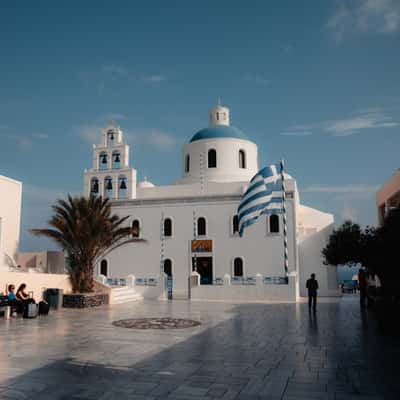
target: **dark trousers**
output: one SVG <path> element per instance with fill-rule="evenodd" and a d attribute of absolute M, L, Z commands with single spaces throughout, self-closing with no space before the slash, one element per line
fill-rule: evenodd
<path fill-rule="evenodd" d="M 361 288 L 363 289 L 360 289 L 360 304 L 361 306 L 365 306 L 366 299 L 367 295 L 367 290 L 365 288 Z"/>
<path fill-rule="evenodd" d="M 309 294 L 308 297 L 308 302 L 309 308 L 310 310 L 312 306 L 314 310 L 316 309 L 317 297 L 317 295 L 315 294 Z"/>

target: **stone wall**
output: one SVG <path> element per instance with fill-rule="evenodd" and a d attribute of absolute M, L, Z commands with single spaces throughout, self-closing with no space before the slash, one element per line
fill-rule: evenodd
<path fill-rule="evenodd" d="M 96 307 L 105 304 L 109 304 L 109 295 L 106 293 L 76 293 L 74 294 L 65 294 L 63 297 L 63 307 L 68 308 L 87 308 Z"/>

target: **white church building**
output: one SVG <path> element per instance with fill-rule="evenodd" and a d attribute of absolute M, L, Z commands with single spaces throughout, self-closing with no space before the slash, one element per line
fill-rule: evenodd
<path fill-rule="evenodd" d="M 161 281 L 160 276 L 168 275 L 173 298 L 182 298 L 238 301 L 295 301 L 306 294 L 305 283 L 311 273 L 315 273 L 319 284 L 319 296 L 338 296 L 336 267 L 324 265 L 321 252 L 333 228 L 333 216 L 301 204 L 295 179 L 285 174 L 288 243 L 289 273 L 285 277 L 282 219 L 282 215 L 263 216 L 245 231 L 242 238 L 238 233 L 237 208 L 250 180 L 259 170 L 257 144 L 239 129 L 230 124 L 229 108 L 218 105 L 210 111 L 208 127 L 195 133 L 188 143 L 183 146 L 181 178 L 171 185 L 156 186 L 147 180 L 138 183 L 136 170 L 129 166 L 129 146 L 123 141 L 123 131 L 111 123 L 104 131 L 100 145 L 93 145 L 92 167 L 84 172 L 84 195 L 101 195 L 111 199 L 113 211 L 122 216 L 129 216 L 129 223 L 133 229 L 133 237 L 140 240 L 118 247 L 98 262 L 97 273 L 115 281 L 122 280 L 133 274 L 138 285 L 150 285 Z M 276 162 L 277 158 L 270 157 L 270 163 Z"/>

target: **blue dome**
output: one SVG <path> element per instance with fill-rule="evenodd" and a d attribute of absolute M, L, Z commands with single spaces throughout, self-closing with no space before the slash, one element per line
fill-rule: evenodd
<path fill-rule="evenodd" d="M 250 140 L 242 131 L 237 128 L 232 126 L 222 125 L 216 125 L 211 127 L 206 128 L 199 131 L 191 138 L 190 142 L 206 139 L 223 138 L 235 138 L 245 140 Z"/>

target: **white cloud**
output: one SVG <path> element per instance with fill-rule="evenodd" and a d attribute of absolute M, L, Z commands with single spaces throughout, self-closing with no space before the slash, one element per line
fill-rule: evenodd
<path fill-rule="evenodd" d="M 327 27 L 333 34 L 335 38 L 339 41 L 343 39 L 345 35 L 357 32 L 367 32 L 390 33 L 398 31 L 400 27 L 400 2 L 397 0 L 354 0 L 346 2 L 342 0 L 339 5 L 329 19 L 327 23 Z"/>
<path fill-rule="evenodd" d="M 285 132 L 281 132 L 280 134 L 284 136 L 300 136 L 300 137 L 304 136 L 308 136 L 312 135 L 312 132 L 310 131 L 287 131 Z"/>
<path fill-rule="evenodd" d="M 26 135 L 22 135 L 14 133 L 1 133 L 0 136 L 10 141 L 15 143 L 18 148 L 22 150 L 27 151 L 31 150 L 33 147 L 35 142 L 39 140 L 43 140 L 48 139 L 48 135 L 43 133 Z"/>
<path fill-rule="evenodd" d="M 170 150 L 175 148 L 176 142 L 176 138 L 172 134 L 156 129 L 152 129 L 147 131 L 132 132 L 128 134 L 134 143 L 139 144 L 143 144 L 153 146 L 161 150 L 166 151 Z"/>
<path fill-rule="evenodd" d="M 377 109 L 370 109 L 351 117 L 332 121 L 326 123 L 325 130 L 332 133 L 335 136 L 349 136 L 354 134 L 363 129 L 386 128 L 392 128 L 400 125 L 398 122 L 393 121 L 393 119 Z"/>
<path fill-rule="evenodd" d="M 338 185 L 334 186 L 330 185 L 311 185 L 301 190 L 304 193 L 323 193 L 338 194 L 361 193 L 373 193 L 377 191 L 379 187 L 378 185 L 354 184 L 347 184 L 345 185 Z"/>
<path fill-rule="evenodd" d="M 304 136 L 309 136 L 313 134 L 312 129 L 314 128 L 310 125 L 294 125 L 287 127 L 284 131 L 280 133 L 280 135 L 287 136 L 297 136 L 301 137 Z"/>
<path fill-rule="evenodd" d="M 334 120 L 322 121 L 304 125 L 294 125 L 288 127 L 280 134 L 286 136 L 310 136 L 314 131 L 327 132 L 334 136 L 341 137 L 349 136 L 358 133 L 363 130 L 368 129 L 385 129 L 399 127 L 400 123 L 385 113 L 383 108 L 376 107 L 354 111 L 349 117 L 341 118 Z"/>
<path fill-rule="evenodd" d="M 51 189 L 37 186 L 29 184 L 23 184 L 23 198 L 27 203 L 40 205 L 44 203 L 47 205 L 54 202 L 60 198 L 64 198 L 67 196 L 67 192 L 65 190 L 57 189 Z"/>
<path fill-rule="evenodd" d="M 93 144 L 100 143 L 102 135 L 103 129 L 106 127 L 103 125 L 83 125 L 77 128 L 77 130 L 78 136 L 86 142 L 90 144 Z"/>
<path fill-rule="evenodd" d="M 142 77 L 142 81 L 152 83 L 159 83 L 166 80 L 166 77 L 162 75 L 147 75 L 149 76 L 144 76 Z"/>
<path fill-rule="evenodd" d="M 361 200 L 366 199 L 373 201 L 376 192 L 379 188 L 379 185 L 355 184 L 346 184 L 344 185 L 311 185 L 300 191 L 303 193 L 313 193 L 324 194 L 329 195 L 332 199 L 332 196 L 335 200 L 346 201 L 357 199 Z"/>

